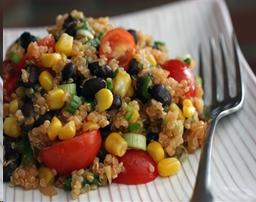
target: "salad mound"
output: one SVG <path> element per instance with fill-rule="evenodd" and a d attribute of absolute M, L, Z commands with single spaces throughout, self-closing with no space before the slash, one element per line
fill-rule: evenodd
<path fill-rule="evenodd" d="M 55 25 L 48 28 L 49 34 L 41 38 L 25 32 L 9 47 L 3 65 L 4 121 L 3 125 L 4 139 L 4 182 L 10 182 L 14 186 L 20 186 L 26 189 L 38 189 L 44 194 L 50 196 L 57 194 L 55 186 L 70 192 L 74 200 L 81 194 L 112 183 L 131 184 L 143 184 L 154 180 L 157 176 L 168 177 L 176 174 L 181 168 L 181 164 L 185 159 L 187 153 L 192 153 L 202 145 L 206 134 L 207 123 L 200 118 L 204 108 L 204 104 L 202 99 L 203 91 L 200 79 L 193 74 L 194 61 L 189 54 L 178 58 L 168 58 L 165 42 L 154 41 L 152 37 L 138 30 L 121 28 L 110 24 L 107 17 L 95 18 L 87 17 L 81 12 L 74 10 L 69 13 L 57 16 Z"/>

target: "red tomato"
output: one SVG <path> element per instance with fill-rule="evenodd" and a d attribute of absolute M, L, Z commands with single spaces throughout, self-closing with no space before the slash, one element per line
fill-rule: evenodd
<path fill-rule="evenodd" d="M 15 74 L 13 75 L 7 79 L 3 81 L 3 94 L 4 102 L 8 102 L 11 101 L 11 95 L 14 91 L 16 89 L 18 77 L 17 74 Z"/>
<path fill-rule="evenodd" d="M 173 59 L 169 60 L 162 65 L 163 68 L 169 71 L 170 74 L 169 75 L 177 81 L 179 82 L 183 80 L 189 80 L 191 81 L 190 90 L 186 95 L 190 97 L 196 96 L 195 95 L 195 77 L 193 72 L 191 68 L 188 68 L 186 64 L 181 61 L 177 59 Z"/>
<path fill-rule="evenodd" d="M 122 28 L 116 28 L 114 29 L 109 31 L 105 34 L 101 40 L 100 46 L 99 49 L 99 53 L 100 55 L 104 55 L 109 59 L 110 59 L 114 58 L 118 60 L 120 66 L 125 67 L 129 62 L 132 58 L 135 52 L 135 42 L 133 37 L 129 32 Z M 107 53 L 103 51 L 105 46 L 108 41 L 111 48 L 111 52 Z"/>
<path fill-rule="evenodd" d="M 153 159 L 149 156 L 147 152 L 139 150 L 128 150 L 123 157 L 122 157 L 118 160 L 123 163 L 125 170 L 124 172 L 120 173 L 116 179 L 115 178 L 114 182 L 122 184 L 143 184 L 154 180 L 158 175 L 156 164 Z"/>
<path fill-rule="evenodd" d="M 89 166 L 95 158 L 100 148 L 101 144 L 101 136 L 98 130 L 94 130 L 94 131 L 82 133 L 82 134 L 75 137 L 56 144 L 40 151 L 40 157 L 43 163 L 48 167 L 57 170 L 58 174 L 65 175 L 69 175 L 73 170 L 77 170 Z"/>
<path fill-rule="evenodd" d="M 53 52 L 55 49 L 55 40 L 52 34 L 50 34 L 45 37 L 41 39 L 37 42 L 39 46 L 47 46 L 48 48 L 52 48 Z"/>

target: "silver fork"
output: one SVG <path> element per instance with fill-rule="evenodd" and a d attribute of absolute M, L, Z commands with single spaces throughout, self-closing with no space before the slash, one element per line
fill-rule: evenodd
<path fill-rule="evenodd" d="M 210 39 L 211 74 L 212 79 L 211 86 L 212 97 L 210 106 L 209 115 L 210 119 L 209 124 L 207 131 L 207 136 L 204 145 L 202 149 L 196 181 L 192 197 L 190 202 L 209 202 L 213 201 L 213 196 L 210 189 L 210 167 L 212 148 L 213 137 L 216 125 L 221 118 L 237 111 L 241 108 L 243 103 L 244 97 L 244 93 L 243 82 L 241 76 L 240 62 L 239 60 L 237 40 L 233 33 L 232 41 L 234 56 L 235 61 L 234 61 L 236 77 L 236 95 L 233 97 L 231 97 L 228 79 L 227 60 L 227 52 L 224 45 L 224 38 L 222 35 L 219 40 L 221 56 L 222 66 L 222 72 L 224 81 L 223 88 L 223 98 L 220 102 L 217 97 L 217 83 L 216 62 L 214 58 L 215 54 L 214 45 L 215 39 Z M 200 45 L 199 54 L 199 75 L 204 83 L 205 79 L 203 67 L 202 52 Z M 202 84 L 205 90 L 205 83 Z"/>

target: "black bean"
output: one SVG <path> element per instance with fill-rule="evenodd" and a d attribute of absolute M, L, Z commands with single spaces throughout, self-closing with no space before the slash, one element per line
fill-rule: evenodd
<path fill-rule="evenodd" d="M 4 141 L 3 139 L 4 149 L 4 154 L 8 156 L 13 153 L 15 152 L 16 139 L 12 138 L 8 136 L 4 135 Z"/>
<path fill-rule="evenodd" d="M 82 92 L 82 96 L 86 99 L 91 100 L 93 100 L 96 93 L 101 89 L 106 87 L 106 83 L 103 79 L 99 78 L 92 78 L 88 80 L 83 84 Z"/>
<path fill-rule="evenodd" d="M 76 19 L 74 18 L 70 15 L 64 20 L 63 27 L 63 29 L 66 29 L 69 25 L 71 23 L 76 22 Z"/>
<path fill-rule="evenodd" d="M 169 92 L 165 87 L 164 85 L 158 84 L 159 85 L 154 85 L 149 91 L 152 97 L 153 98 L 158 101 L 162 103 L 164 105 L 169 105 L 171 102 L 171 96 Z"/>
<path fill-rule="evenodd" d="M 29 74 L 28 82 L 24 83 L 24 86 L 27 87 L 33 87 L 37 82 L 38 84 L 39 73 L 40 75 L 40 70 L 38 66 L 34 64 L 28 64 L 26 67 L 26 69 Z"/>
<path fill-rule="evenodd" d="M 76 85 L 77 95 L 80 96 L 82 95 L 82 89 L 83 83 L 85 79 L 82 75 L 78 74 L 76 76 L 76 80 L 75 78 Z"/>
<path fill-rule="evenodd" d="M 31 102 L 27 102 L 25 103 L 24 103 L 21 109 L 22 112 L 25 117 L 29 117 L 33 116 L 34 112 L 34 110 L 33 103 Z"/>
<path fill-rule="evenodd" d="M 139 72 L 139 65 L 137 61 L 135 60 L 137 59 L 133 59 L 129 62 L 128 67 L 128 73 L 131 75 L 137 75 Z"/>
<path fill-rule="evenodd" d="M 138 38 L 137 31 L 132 29 L 128 29 L 127 31 L 133 36 L 135 43 L 136 45 L 138 41 Z"/>
<path fill-rule="evenodd" d="M 36 41 L 36 37 L 32 35 L 28 32 L 24 32 L 20 37 L 19 39 L 20 41 L 20 45 L 26 50 L 30 42 Z"/>
<path fill-rule="evenodd" d="M 141 101 L 145 103 L 146 102 L 150 99 L 149 89 L 152 84 L 152 83 L 150 75 L 145 75 L 142 77 L 138 77 L 136 83 L 136 95 Z"/>
<path fill-rule="evenodd" d="M 12 174 L 17 167 L 19 166 L 20 162 L 16 160 L 10 160 L 7 165 L 8 166 L 3 166 L 3 181 L 5 182 L 9 182 L 10 180 L 10 176 L 11 178 Z"/>
<path fill-rule="evenodd" d="M 151 132 L 147 133 L 146 137 L 147 143 L 148 144 L 152 141 L 158 141 L 159 137 L 160 136 L 156 133 Z"/>
<path fill-rule="evenodd" d="M 99 161 L 103 163 L 107 152 L 106 151 L 103 146 L 99 151 L 97 156 L 99 159 Z"/>
<path fill-rule="evenodd" d="M 112 69 L 108 66 L 107 65 L 101 66 L 100 66 L 98 62 L 92 62 L 94 63 L 90 63 L 89 62 L 88 67 L 92 75 L 96 75 L 95 76 L 103 78 L 112 77 L 113 75 Z"/>
<path fill-rule="evenodd" d="M 41 125 L 47 120 L 51 120 L 53 116 L 52 112 L 48 112 L 38 118 L 35 122 L 33 126 L 36 127 L 40 126 Z"/>
<path fill-rule="evenodd" d="M 67 63 L 64 67 L 62 71 L 62 77 L 63 81 L 66 81 L 70 79 L 71 78 L 75 79 L 76 75 L 76 68 L 75 64 L 74 64 L 70 62 L 71 63 Z"/>
<path fill-rule="evenodd" d="M 119 109 L 122 105 L 122 100 L 120 96 L 116 95 L 115 94 L 113 101 L 113 102 L 110 109 Z"/>
<path fill-rule="evenodd" d="M 77 20 L 70 15 L 65 19 L 65 20 L 63 24 L 63 28 L 67 34 L 72 35 L 70 36 L 75 36 L 76 34 L 76 29 L 75 29 L 77 24 Z"/>
<path fill-rule="evenodd" d="M 98 129 L 100 130 L 100 132 L 101 136 L 103 140 L 105 140 L 107 136 L 111 133 L 111 124 L 108 125 L 103 128 Z"/>

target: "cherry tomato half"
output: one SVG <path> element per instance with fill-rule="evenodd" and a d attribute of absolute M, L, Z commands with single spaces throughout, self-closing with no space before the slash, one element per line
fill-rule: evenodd
<path fill-rule="evenodd" d="M 158 175 L 156 164 L 153 159 L 149 156 L 147 152 L 140 150 L 128 150 L 123 157 L 119 158 L 119 161 L 123 163 L 125 170 L 124 172 L 120 173 L 116 179 L 115 178 L 114 182 L 122 184 L 143 184 L 154 180 Z"/>
<path fill-rule="evenodd" d="M 59 173 L 57 174 L 66 175 L 70 174 L 73 170 L 77 170 L 89 166 L 95 158 L 100 148 L 101 144 L 101 136 L 98 130 L 94 130 L 94 131 L 82 133 L 82 134 L 75 137 L 56 144 L 52 146 L 46 148 L 40 151 L 40 157 L 43 163 L 48 167 L 55 170 Z"/>
<path fill-rule="evenodd" d="M 172 59 L 170 60 L 169 60 L 162 65 L 163 68 L 169 71 L 170 74 L 169 75 L 177 81 L 179 82 L 183 80 L 190 80 L 191 82 L 190 89 L 188 93 L 186 94 L 188 97 L 192 97 L 195 96 L 195 77 L 193 72 L 191 68 L 188 68 L 186 64 L 181 61 L 177 59 Z"/>
<path fill-rule="evenodd" d="M 105 34 L 101 40 L 100 46 L 99 49 L 99 53 L 100 55 L 104 55 L 109 59 L 115 58 L 119 61 L 119 65 L 123 67 L 125 67 L 129 62 L 132 58 L 135 52 L 135 42 L 133 37 L 129 32 L 122 28 L 116 28 L 114 29 L 109 31 Z M 107 43 L 109 43 L 110 49 L 111 47 L 111 52 L 108 53 L 104 52 Z"/>

